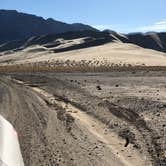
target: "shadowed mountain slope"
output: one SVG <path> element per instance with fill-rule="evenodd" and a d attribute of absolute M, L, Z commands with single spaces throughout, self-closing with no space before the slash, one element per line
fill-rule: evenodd
<path fill-rule="evenodd" d="M 75 39 L 79 39 L 83 38 L 84 41 L 80 43 L 79 42 L 77 43 L 69 44 L 65 49 L 63 48 L 59 48 L 55 49 L 55 52 L 60 52 L 67 51 L 75 49 L 87 48 L 88 47 L 95 46 L 103 44 L 110 42 L 114 41 L 112 40 L 118 40 L 113 36 L 112 36 L 106 32 L 101 32 L 86 30 L 84 31 L 75 31 L 67 32 L 59 34 L 54 34 L 44 35 L 28 38 L 24 40 L 20 40 L 8 42 L 0 45 L 0 50 L 1 52 L 9 50 L 13 50 L 15 51 L 25 49 L 25 48 L 30 46 L 37 45 L 43 46 L 47 48 L 53 48 L 62 45 L 62 40 L 67 41 L 65 42 L 70 43 Z"/>
<path fill-rule="evenodd" d="M 73 31 L 92 30 L 96 31 L 98 30 L 94 28 L 87 25 L 81 24 L 69 24 L 58 21 L 53 20 L 55 19 L 50 18 L 46 20 L 44 18 L 29 14 L 21 13 L 18 12 L 14 10 L 0 10 L 0 24 L 1 22 L 0 31 L 0 43 L 2 43 L 14 40 L 18 40 L 28 38 L 33 36 L 37 36 L 45 34 L 60 33 L 66 32 L 69 31 Z"/>
<path fill-rule="evenodd" d="M 123 41 L 128 42 L 135 44 L 136 44 L 142 47 L 147 48 L 153 49 L 159 51 L 166 52 L 166 33 L 162 32 L 163 33 L 150 32 L 148 33 L 143 34 L 141 33 L 131 34 L 127 35 L 128 39 Z"/>

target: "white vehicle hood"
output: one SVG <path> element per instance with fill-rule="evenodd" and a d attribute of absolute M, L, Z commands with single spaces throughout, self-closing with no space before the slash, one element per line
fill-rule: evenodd
<path fill-rule="evenodd" d="M 24 164 L 20 149 L 20 147 L 18 139 L 17 133 L 11 124 L 0 115 L 0 166 L 24 166 Z"/>

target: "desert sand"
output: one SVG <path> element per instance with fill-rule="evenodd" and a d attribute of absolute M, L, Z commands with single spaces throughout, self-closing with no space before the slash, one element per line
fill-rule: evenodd
<path fill-rule="evenodd" d="M 15 64 L 32 64 L 42 62 L 46 62 L 51 63 L 53 64 L 58 62 L 63 64 L 74 65 L 76 62 L 76 65 L 81 65 L 79 64 L 84 63 L 84 65 L 98 66 L 102 65 L 104 66 L 113 65 L 117 65 L 121 66 L 125 65 L 140 66 L 166 66 L 166 53 L 161 53 L 163 52 L 156 51 L 149 49 L 145 49 L 140 47 L 133 44 L 127 44 L 119 42 L 112 42 L 114 43 L 109 43 L 104 45 L 92 47 L 81 49 L 70 51 L 58 53 L 54 53 L 50 50 L 41 46 L 32 46 L 25 49 L 21 51 L 14 52 L 9 54 L 0 56 L 0 63 L 3 65 L 10 64 L 14 65 Z M 66 43 L 61 45 L 61 47 L 66 47 Z M 82 42 L 78 39 L 73 43 L 76 44 L 76 41 Z M 71 43 L 70 42 L 67 46 L 69 47 Z"/>
<path fill-rule="evenodd" d="M 33 45 L 20 50 L 14 50 L 1 52 L 0 61 L 0 114 L 10 122 L 15 128 L 18 134 L 22 154 L 25 166 L 79 166 L 134 166 L 164 166 L 166 162 L 166 138 L 165 131 L 166 88 L 165 84 L 166 78 L 165 70 L 166 64 L 166 53 L 143 48 L 132 44 L 127 44 L 117 41 L 93 47 L 56 52 L 59 49 L 66 48 L 84 43 L 87 39 L 81 38 L 70 40 L 58 39 L 59 45 L 54 47 L 54 42 L 47 45 Z M 100 73 L 96 72 L 100 69 Z"/>
<path fill-rule="evenodd" d="M 126 166 L 135 165 L 137 166 L 164 165 L 165 161 L 165 107 L 166 97 L 165 84 L 165 72 L 154 72 L 141 71 L 134 73 L 132 71 L 124 72 L 92 73 L 41 73 L 31 74 L 19 73 L 8 76 L 2 75 L 0 81 L 1 100 L 0 109 L 0 114 L 12 123 L 18 133 L 22 153 L 25 165 L 29 165 L 33 166 L 38 165 L 65 165 L 69 166 L 78 165 L 119 166 L 121 165 Z"/>

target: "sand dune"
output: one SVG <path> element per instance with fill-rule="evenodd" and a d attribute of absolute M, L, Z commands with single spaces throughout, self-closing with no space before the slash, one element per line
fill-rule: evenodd
<path fill-rule="evenodd" d="M 112 42 L 114 43 L 109 43 L 104 45 L 93 47 L 64 52 L 59 53 L 55 53 L 49 49 L 42 46 L 32 46 L 27 48 L 22 51 L 14 52 L 10 54 L 6 55 L 0 56 L 0 63 L 3 64 L 18 64 L 33 63 L 40 62 L 53 61 L 51 62 L 57 61 L 61 61 L 65 63 L 67 61 L 71 61 L 71 64 L 73 61 L 78 62 L 84 61 L 87 62 L 89 61 L 92 64 L 103 64 L 107 65 L 110 63 L 119 64 L 123 65 L 124 64 L 129 64 L 135 66 L 135 65 L 158 66 L 165 66 L 166 64 L 166 54 L 164 53 L 148 49 L 145 49 L 135 45 L 131 44 L 127 44 L 119 42 Z M 77 38 L 77 41 L 73 41 L 73 43 L 79 42 L 80 43 L 82 39 L 78 40 Z M 61 47 L 67 47 L 67 43 L 63 44 L 65 45 L 61 45 Z M 71 43 L 68 44 L 71 45 Z"/>

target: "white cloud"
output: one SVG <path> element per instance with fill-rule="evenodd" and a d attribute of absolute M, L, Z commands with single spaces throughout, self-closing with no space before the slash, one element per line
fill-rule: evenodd
<path fill-rule="evenodd" d="M 166 24 L 166 19 L 162 21 L 156 23 L 157 25 L 161 25 Z"/>
<path fill-rule="evenodd" d="M 137 32 L 143 32 L 154 31 L 159 32 L 166 31 L 166 19 L 164 19 L 162 20 L 157 22 L 152 24 L 152 25 L 141 26 L 139 27 L 140 26 L 135 27 L 131 27 L 128 25 L 118 24 L 120 25 L 113 25 L 115 24 L 109 25 L 110 24 L 106 25 L 95 25 L 92 27 L 98 28 L 96 29 L 103 30 L 108 29 L 117 31 L 118 32 L 124 33 Z"/>
<path fill-rule="evenodd" d="M 94 27 L 100 30 L 111 29 L 112 29 L 112 26 L 110 25 L 95 25 L 92 27 Z"/>
<path fill-rule="evenodd" d="M 151 25 L 145 26 L 138 28 L 138 30 L 143 31 L 166 31 L 166 19 L 163 20 L 159 22 L 157 22 Z"/>

